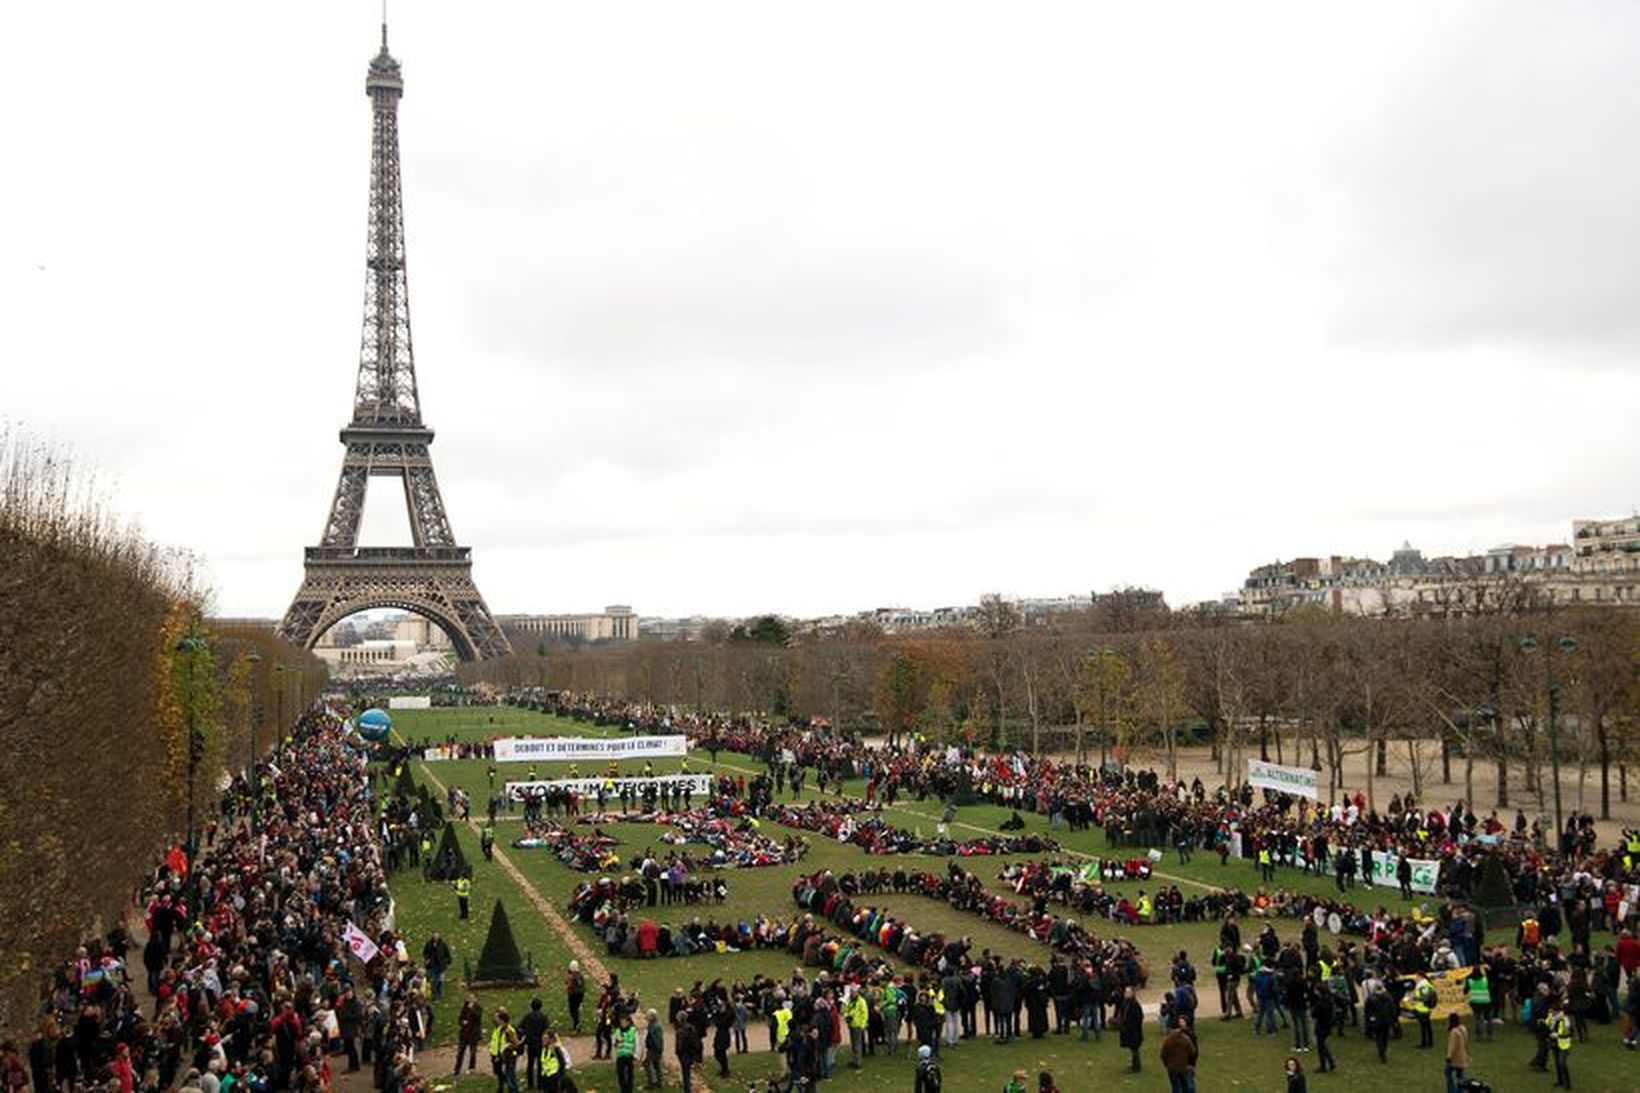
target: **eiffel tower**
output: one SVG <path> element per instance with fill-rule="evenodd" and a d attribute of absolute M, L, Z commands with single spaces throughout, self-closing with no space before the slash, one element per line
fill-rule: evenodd
<path fill-rule="evenodd" d="M 409 317 L 397 112 L 404 88 L 399 63 L 388 53 L 386 24 L 382 25 L 382 48 L 370 63 L 366 84 L 374 116 L 363 332 L 353 417 L 339 435 L 346 450 L 338 484 L 319 546 L 305 549 L 304 580 L 280 626 L 280 633 L 298 646 L 310 649 L 324 632 L 346 616 L 373 608 L 398 608 L 428 618 L 447 633 L 460 659 L 471 661 L 510 653 L 510 646 L 472 580 L 470 548 L 456 545 L 429 455 L 434 432 L 423 423 L 415 375 Z M 409 547 L 359 547 L 358 535 L 368 484 L 371 477 L 396 477 L 402 482 L 413 542 Z"/>

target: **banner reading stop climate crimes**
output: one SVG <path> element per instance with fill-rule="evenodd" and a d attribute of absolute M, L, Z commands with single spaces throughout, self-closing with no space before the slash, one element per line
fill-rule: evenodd
<path fill-rule="evenodd" d="M 601 777 L 505 782 L 504 791 L 511 800 L 522 801 L 554 789 L 573 791 L 579 797 L 595 797 L 601 788 L 606 790 L 611 798 L 618 797 L 623 788 L 629 788 L 633 797 L 640 798 L 651 785 L 658 792 L 665 792 L 680 786 L 692 793 L 707 796 L 712 792 L 712 776 L 706 774 L 668 775 L 605 778 Z"/>
<path fill-rule="evenodd" d="M 688 751 L 687 738 L 682 735 L 598 738 L 551 737 L 501 738 L 494 742 L 494 757 L 497 762 L 596 760 L 638 759 L 686 756 Z"/>

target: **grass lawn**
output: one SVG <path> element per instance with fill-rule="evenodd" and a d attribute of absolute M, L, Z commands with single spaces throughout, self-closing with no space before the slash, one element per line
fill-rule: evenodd
<path fill-rule="evenodd" d="M 434 929 L 442 932 L 454 955 L 441 1000 L 434 1005 L 434 1041 L 453 1042 L 455 1021 L 464 993 L 461 982 L 465 962 L 476 965 L 486 937 L 495 900 L 499 897 L 505 904 L 520 951 L 533 962 L 541 979 L 540 990 L 486 991 L 483 997 L 487 1010 L 504 1004 L 515 1019 L 527 1011 L 530 998 L 540 996 L 556 1026 L 567 1021 L 561 985 L 562 972 L 570 958 L 566 947 L 498 864 L 484 861 L 476 834 L 458 823 L 457 830 L 464 854 L 474 869 L 470 920 L 459 921 L 455 893 L 448 883 L 423 881 L 419 869 L 404 869 L 388 879 L 395 902 L 398 928 L 409 936 L 413 959 L 420 961 L 420 948 Z"/>
<path fill-rule="evenodd" d="M 458 925 L 449 886 L 425 884 L 411 871 L 392 881 L 401 923 L 418 947 L 430 928 L 442 929 L 461 960 L 476 960 L 494 897 L 505 899 L 520 944 L 544 970 L 540 994 L 558 1027 L 565 1026 L 560 976 L 569 954 L 501 867 L 483 861 L 473 832 L 462 831 L 463 848 L 475 867 L 474 920 Z M 999 1090 L 1014 1070 L 1051 1071 L 1064 1093 L 1112 1089 L 1153 1090 L 1167 1088 L 1157 1055 L 1162 1030 L 1147 1024 L 1142 1073 L 1127 1073 L 1127 1056 L 1110 1037 L 1085 1044 L 1072 1035 L 1009 1043 L 967 1042 L 944 1059 L 946 1088 L 957 1093 Z M 796 912 L 789 890 L 796 875 L 825 867 L 840 871 L 886 865 L 942 872 L 946 861 L 933 856 L 873 857 L 859 849 L 802 833 L 811 850 L 800 865 L 727 872 L 730 896 L 726 906 L 656 908 L 657 919 L 787 917 Z M 1255 1039 L 1247 1022 L 1222 1022 L 1210 1016 L 1200 1023 L 1199 1090 L 1281 1090 L 1291 1033 Z M 1302 1055 L 1314 1090 L 1444 1089 L 1442 1052 L 1416 1050 L 1416 1030 L 1408 1025 L 1409 1038 L 1392 1042 L 1388 1064 L 1381 1064 L 1358 1031 L 1330 1042 L 1341 1066 L 1337 1074 L 1314 1074 L 1314 1054 Z M 786 954 L 758 952 L 636 962 L 606 955 L 590 933 L 571 923 L 621 980 L 640 989 L 643 1002 L 663 1010 L 671 990 L 705 980 L 789 974 L 793 960 Z M 592 725 L 507 707 L 393 712 L 395 727 L 406 737 L 481 739 L 495 734 L 610 735 Z M 921 896 L 860 897 L 907 919 L 920 930 L 971 935 L 977 947 L 1046 962 L 1047 948 L 1011 931 Z M 1534 1042 L 1525 1029 L 1503 1028 L 1496 1042 L 1474 1042 L 1471 1073 L 1502 1093 L 1551 1088 L 1552 1077 L 1527 1069 Z M 1621 1050 L 1615 1026 L 1596 1026 L 1590 1043 L 1575 1046 L 1570 1063 L 1578 1090 L 1640 1091 L 1640 1058 Z M 1217 1007 L 1207 961 L 1217 933 L 1213 923 L 1124 929 L 1155 968 L 1165 969 L 1172 953 L 1183 947 L 1204 975 L 1204 1007 Z M 548 852 L 510 848 L 514 823 L 501 823 L 498 842 L 534 887 L 559 907 L 576 884 L 588 877 L 559 864 Z M 1183 866 L 1171 852 L 1158 869 L 1196 884 L 1258 888 L 1255 866 L 1202 854 Z M 858 1073 L 841 1066 L 827 1088 L 864 1091 L 910 1091 L 914 1064 L 904 1057 L 872 1060 Z M 438 780 L 470 790 L 478 808 L 488 795 L 487 761 L 428 763 Z M 886 818 L 905 827 L 931 831 L 940 807 L 937 802 L 902 799 Z M 714 1090 L 745 1088 L 738 1081 L 771 1073 L 776 1060 L 756 1049 L 750 1056 L 731 1059 L 734 1081 L 712 1081 Z M 655 841 L 661 829 L 655 825 L 615 824 L 606 829 L 620 840 L 623 859 Z M 1109 849 L 1101 832 L 1066 833 L 1054 833 L 1068 849 L 1095 856 L 1130 856 L 1133 851 Z M 589 1059 L 576 1059 L 582 1090 L 614 1090 L 613 1069 Z M 959 808 L 957 823 L 992 830 L 1009 814 L 1002 808 L 982 805 Z M 462 990 L 452 982 L 437 1013 L 438 1040 L 447 1039 Z M 1329 893 L 1333 882 L 1282 869 L 1278 884 Z M 1354 890 L 1356 903 L 1404 908 L 1393 889 Z M 724 752 L 716 769 L 755 774 L 762 764 L 753 758 Z M 965 858 L 963 864 L 990 883 L 1007 858 Z M 485 992 L 487 1008 L 503 1001 L 519 1013 L 533 992 Z M 484 1093 L 494 1081 L 463 1078 L 456 1093 Z M 693 771 L 714 769 L 703 751 L 690 756 Z M 1277 920 L 1282 938 L 1297 936 L 1297 922 Z M 1024 812 L 1028 830 L 1047 830 L 1043 818 Z M 753 1026 L 753 1049 L 768 1045 L 762 1026 Z M 1120 885 L 1123 890 L 1156 887 L 1160 878 Z M 678 760 L 656 761 L 657 771 L 676 770 Z M 620 763 L 624 772 L 641 772 L 640 761 Z M 582 763 L 585 776 L 604 769 L 602 764 Z M 509 764 L 497 780 L 523 775 Z M 1112 932 L 1113 924 L 1094 921 L 1095 932 Z M 542 776 L 561 765 L 540 764 Z M 858 781 L 844 791 L 863 793 Z"/>

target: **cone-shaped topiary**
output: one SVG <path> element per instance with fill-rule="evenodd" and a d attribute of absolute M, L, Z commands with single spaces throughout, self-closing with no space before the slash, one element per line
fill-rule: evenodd
<path fill-rule="evenodd" d="M 487 984 L 518 983 L 534 983 L 535 977 L 523 962 L 502 901 L 498 898 L 495 902 L 487 935 L 475 972 L 475 981 Z"/>
<path fill-rule="evenodd" d="M 1474 903 L 1481 907 L 1499 908 L 1512 906 L 1516 901 L 1509 875 L 1500 856 L 1496 854 L 1489 854 L 1482 863 L 1475 892 Z"/>
<path fill-rule="evenodd" d="M 441 874 L 450 880 L 460 875 L 467 869 L 468 865 L 461 847 L 453 822 L 445 822 L 437 853 L 437 867 Z"/>

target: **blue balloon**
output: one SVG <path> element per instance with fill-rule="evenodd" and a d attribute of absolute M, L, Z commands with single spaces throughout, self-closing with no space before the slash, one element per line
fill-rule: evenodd
<path fill-rule="evenodd" d="M 356 726 L 361 737 L 368 742 L 378 743 L 387 739 L 391 730 L 391 719 L 388 713 L 378 708 L 372 708 L 361 714 L 356 721 Z"/>

